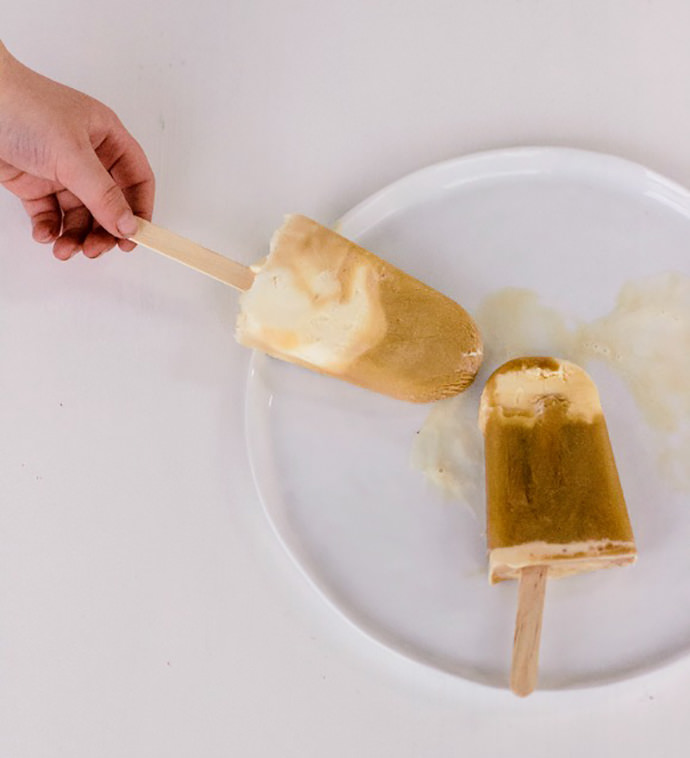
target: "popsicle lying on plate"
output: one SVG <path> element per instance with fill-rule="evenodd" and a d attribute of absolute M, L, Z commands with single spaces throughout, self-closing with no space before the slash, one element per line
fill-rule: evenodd
<path fill-rule="evenodd" d="M 516 577 L 521 582 L 512 675 L 512 688 L 524 696 L 535 686 L 541 611 L 546 579 L 632 563 L 636 558 L 635 543 L 597 389 L 584 370 L 572 363 L 554 358 L 519 358 L 508 362 L 494 372 L 484 388 L 480 402 L 479 421 L 485 440 L 487 503 L 487 537 L 489 553 L 489 578 L 492 583 Z"/>
<path fill-rule="evenodd" d="M 183 262 L 241 290 L 240 309 L 235 333 L 240 344 L 263 351 L 273 356 L 393 397 L 414 402 L 430 402 L 462 392 L 471 384 L 483 359 L 482 343 L 476 324 L 460 305 L 335 232 L 301 215 L 289 215 L 274 235 L 267 258 L 248 268 L 142 220 L 134 241 Z"/>

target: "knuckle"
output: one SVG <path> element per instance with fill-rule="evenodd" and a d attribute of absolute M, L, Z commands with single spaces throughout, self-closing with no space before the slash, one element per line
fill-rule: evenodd
<path fill-rule="evenodd" d="M 112 204 L 120 204 L 122 199 L 122 194 L 120 188 L 114 183 L 110 183 L 105 189 L 103 193 L 103 199 L 105 203 Z"/>

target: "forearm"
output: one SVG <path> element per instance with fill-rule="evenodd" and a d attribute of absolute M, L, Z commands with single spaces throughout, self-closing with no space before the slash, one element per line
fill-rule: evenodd
<path fill-rule="evenodd" d="M 20 94 L 22 90 L 19 84 L 23 71 L 28 71 L 9 51 L 0 39 L 0 130 L 2 127 L 3 116 L 8 117 L 11 111 L 16 109 L 17 105 L 21 100 Z"/>
<path fill-rule="evenodd" d="M 16 77 L 16 71 L 15 67 L 18 63 L 0 39 L 0 161 L 6 159 L 9 151 L 9 144 L 14 141 L 12 137 L 13 130 L 10 125 L 14 118 L 12 111 L 17 100 L 14 81 Z M 2 171 L 3 177 L 8 172 Z"/>
<path fill-rule="evenodd" d="M 16 60 L 7 49 L 1 39 L 0 42 L 0 93 L 6 86 L 9 80 L 12 68 L 17 64 Z"/>

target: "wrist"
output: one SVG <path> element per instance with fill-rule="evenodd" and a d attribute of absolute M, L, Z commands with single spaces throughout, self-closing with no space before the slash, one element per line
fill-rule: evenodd
<path fill-rule="evenodd" d="M 0 41 L 0 82 L 2 79 L 9 62 L 11 58 L 11 55 L 1 40 Z"/>
<path fill-rule="evenodd" d="M 6 94 L 9 88 L 11 75 L 11 69 L 16 61 L 0 39 L 0 102 Z"/>

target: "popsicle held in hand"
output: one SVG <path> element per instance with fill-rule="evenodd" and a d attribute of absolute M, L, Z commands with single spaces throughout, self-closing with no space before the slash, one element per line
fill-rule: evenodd
<path fill-rule="evenodd" d="M 510 687 L 519 695 L 529 694 L 536 684 L 541 612 L 547 576 L 551 578 L 633 563 L 636 558 L 635 543 L 597 389 L 590 377 L 576 364 L 553 358 L 519 358 L 508 362 L 494 372 L 481 393 L 479 421 L 485 440 L 487 503 L 487 537 L 489 553 L 489 578 L 492 583 L 515 577 L 521 581 Z"/>
<path fill-rule="evenodd" d="M 477 326 L 465 310 L 455 302 L 335 232 L 302 215 L 289 215 L 274 235 L 267 257 L 248 268 L 142 220 L 134 241 L 183 262 L 243 291 L 235 334 L 240 343 L 273 356 L 395 398 L 415 402 L 430 402 L 462 392 L 471 384 L 483 359 L 482 344 Z"/>

